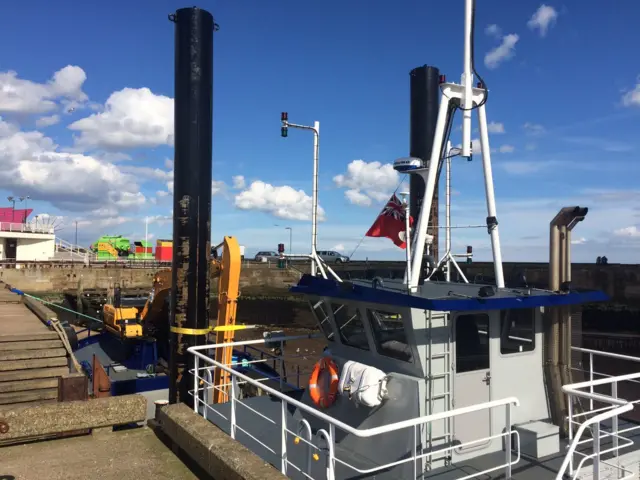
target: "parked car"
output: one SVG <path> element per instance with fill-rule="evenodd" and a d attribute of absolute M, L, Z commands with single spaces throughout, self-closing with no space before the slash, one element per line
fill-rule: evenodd
<path fill-rule="evenodd" d="M 318 251 L 317 253 L 320 258 L 326 263 L 345 263 L 349 261 L 349 257 L 341 254 L 335 251 Z"/>
<path fill-rule="evenodd" d="M 262 262 L 277 261 L 280 257 L 280 255 L 275 251 L 261 251 L 257 253 L 255 257 L 255 261 Z"/>

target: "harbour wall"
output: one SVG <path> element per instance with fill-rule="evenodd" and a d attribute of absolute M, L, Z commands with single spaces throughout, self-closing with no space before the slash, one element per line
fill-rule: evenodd
<path fill-rule="evenodd" d="M 84 289 L 106 289 L 110 284 L 119 283 L 122 288 L 150 288 L 155 269 L 90 266 L 79 266 L 33 265 L 25 268 L 0 268 L 0 281 L 22 290 L 44 293 L 60 292 L 77 289 L 81 280 Z M 605 291 L 614 303 L 640 308 L 640 265 L 627 265 L 613 264 L 604 266 L 592 264 L 574 264 L 572 270 L 573 286 L 577 288 L 597 289 Z M 308 271 L 308 264 L 298 264 L 292 269 L 279 269 L 273 265 L 249 263 L 243 265 L 241 276 L 241 295 L 246 296 L 287 296 L 287 288 L 298 281 L 302 272 Z M 403 275 L 404 264 L 400 262 L 354 262 L 333 267 L 344 278 L 397 278 Z M 519 263 L 504 263 L 504 274 L 508 285 L 515 285 L 524 276 L 531 287 L 546 288 L 548 278 L 548 265 L 541 263 Z M 475 262 L 471 264 L 461 264 L 461 268 L 469 280 L 477 282 L 493 281 L 493 264 L 486 262 Z M 216 291 L 216 282 L 212 281 L 212 292 Z"/>
<path fill-rule="evenodd" d="M 0 268 L 0 281 L 10 285 L 15 288 L 32 293 L 61 293 L 72 290 L 76 290 L 81 283 L 84 290 L 105 290 L 111 285 L 118 283 L 122 289 L 151 289 L 154 274 L 157 270 L 149 268 L 131 268 L 94 266 L 90 267 L 68 265 L 64 266 L 55 266 L 35 265 L 27 268 Z M 295 270 L 287 269 L 278 269 L 273 266 L 257 264 L 247 264 L 242 270 L 240 289 L 242 295 L 281 295 L 286 294 L 288 288 L 299 280 L 301 273 Z M 217 289 L 217 283 L 214 278 L 211 285 L 213 294 Z"/>

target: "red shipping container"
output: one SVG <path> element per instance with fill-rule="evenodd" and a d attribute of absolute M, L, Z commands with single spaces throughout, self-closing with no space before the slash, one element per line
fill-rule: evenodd
<path fill-rule="evenodd" d="M 157 261 L 164 261 L 168 262 L 172 261 L 173 248 L 171 247 L 161 246 L 157 246 L 156 248 L 155 257 Z"/>

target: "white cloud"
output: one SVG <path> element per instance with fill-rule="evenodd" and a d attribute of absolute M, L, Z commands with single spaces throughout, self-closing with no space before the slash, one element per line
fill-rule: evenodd
<path fill-rule="evenodd" d="M 515 147 L 511 145 L 507 144 L 503 145 L 501 145 L 498 150 L 501 153 L 513 153 L 515 149 Z"/>
<path fill-rule="evenodd" d="M 625 92 L 622 97 L 622 104 L 627 107 L 640 107 L 640 75 L 635 86 L 632 90 Z"/>
<path fill-rule="evenodd" d="M 214 179 L 212 181 L 212 185 L 211 192 L 212 196 L 217 194 L 221 192 L 225 189 L 226 185 L 223 181 L 218 181 Z"/>
<path fill-rule="evenodd" d="M 340 252 L 344 252 L 345 250 L 345 246 L 341 243 L 334 245 L 331 249 L 331 250 Z"/>
<path fill-rule="evenodd" d="M 169 158 L 165 158 L 164 163 L 165 168 L 170 169 L 168 170 L 173 170 L 174 166 L 174 160 Z"/>
<path fill-rule="evenodd" d="M 233 176 L 232 181 L 233 179 L 233 188 L 237 189 L 241 189 L 245 188 L 246 184 L 245 178 L 241 175 L 236 175 L 238 176 Z"/>
<path fill-rule="evenodd" d="M 535 173 L 557 164 L 555 161 L 511 161 L 507 162 L 502 162 L 497 165 L 508 173 L 514 175 L 523 175 Z"/>
<path fill-rule="evenodd" d="M 372 162 L 366 162 L 362 160 L 355 160 L 348 164 L 347 173 L 338 175 L 333 178 L 334 183 L 339 187 L 348 189 L 345 193 L 345 197 L 352 203 L 363 206 L 371 205 L 372 200 L 379 202 L 387 200 L 398 184 L 400 179 L 399 175 L 393 168 L 392 164 L 382 164 L 376 161 Z M 369 203 L 366 203 L 365 197 L 369 197 Z"/>
<path fill-rule="evenodd" d="M 151 216 L 148 216 L 147 219 L 149 225 L 155 224 L 159 226 L 163 226 L 171 223 L 173 219 L 173 215 L 155 215 Z"/>
<path fill-rule="evenodd" d="M 294 220 L 307 220 L 311 219 L 312 209 L 312 198 L 306 194 L 303 190 L 296 190 L 289 186 L 276 186 L 260 181 L 253 181 L 248 188 L 238 194 L 235 198 L 235 204 L 237 208 L 244 210 L 256 210 L 268 213 L 279 218 Z M 324 210 L 318 205 L 318 220 L 323 220 L 325 216 Z"/>
<path fill-rule="evenodd" d="M 541 134 L 545 132 L 545 128 L 542 125 L 529 122 L 526 122 L 523 126 L 524 130 L 529 134 L 533 135 L 537 135 Z"/>
<path fill-rule="evenodd" d="M 512 58 L 515 54 L 515 46 L 519 39 L 518 34 L 508 34 L 502 38 L 501 44 L 488 52 L 485 56 L 484 62 L 486 67 L 490 69 L 497 68 L 502 62 Z"/>
<path fill-rule="evenodd" d="M 168 194 L 174 195 L 174 182 L 173 177 L 174 173 L 172 171 L 167 174 L 171 179 L 166 182 L 167 191 L 160 191 L 156 192 L 156 196 L 163 197 L 170 195 Z M 225 181 L 220 181 L 213 179 L 211 189 L 211 194 L 215 195 L 223 191 L 226 187 Z"/>
<path fill-rule="evenodd" d="M 581 245 L 587 243 L 587 239 L 583 237 L 580 237 L 576 238 L 572 238 L 571 243 L 573 245 Z"/>
<path fill-rule="evenodd" d="M 155 147 L 161 145 L 173 146 L 174 124 L 174 99 L 161 95 L 157 95 L 147 88 L 134 89 L 130 88 L 125 88 L 119 91 L 112 93 L 106 102 L 103 111 L 77 121 L 68 126 L 72 130 L 79 131 L 80 135 L 76 139 L 76 144 L 81 147 L 100 147 L 110 149 L 148 147 Z"/>
<path fill-rule="evenodd" d="M 490 122 L 487 127 L 488 128 L 488 132 L 494 134 L 501 134 L 505 133 L 504 123 L 494 122 Z"/>
<path fill-rule="evenodd" d="M 614 231 L 614 235 L 620 237 L 627 237 L 640 238 L 640 230 L 638 227 L 634 226 L 630 226 L 622 228 L 621 228 Z"/>
<path fill-rule="evenodd" d="M 36 120 L 36 126 L 40 128 L 42 128 L 54 125 L 58 123 L 59 123 L 60 119 L 59 115 L 55 114 L 50 116 L 41 117 Z"/>
<path fill-rule="evenodd" d="M 372 201 L 370 197 L 363 193 L 358 190 L 349 189 L 345 191 L 344 195 L 349 202 L 355 205 L 362 206 L 366 207 L 371 205 Z"/>
<path fill-rule="evenodd" d="M 546 36 L 549 28 L 556 22 L 558 15 L 557 11 L 553 7 L 542 4 L 526 24 L 532 30 L 538 30 L 541 37 Z"/>
<path fill-rule="evenodd" d="M 35 114 L 48 112 L 59 107 L 56 101 L 74 102 L 79 105 L 89 99 L 81 89 L 87 77 L 83 69 L 77 66 L 68 65 L 55 73 L 47 83 L 38 83 L 19 78 L 15 71 L 0 72 L 0 112 Z"/>
<path fill-rule="evenodd" d="M 115 165 L 87 155 L 61 152 L 52 139 L 36 131 L 24 132 L 0 120 L 0 164 L 4 167 L 0 171 L 0 188 L 5 188 L 11 191 L 19 190 L 39 200 L 49 201 L 53 206 L 62 209 L 80 211 L 90 211 L 96 209 L 106 209 L 111 214 L 116 214 L 121 210 L 135 209 L 143 205 L 147 198 L 141 193 L 135 177 L 124 172 Z"/>
<path fill-rule="evenodd" d="M 502 31 L 500 27 L 499 26 L 495 24 L 490 24 L 492 25 L 488 25 L 485 29 L 485 33 L 490 36 L 497 38 L 501 36 Z"/>
<path fill-rule="evenodd" d="M 173 172 L 171 171 L 168 172 L 159 168 L 147 167 L 148 166 L 127 165 L 123 165 L 120 167 L 120 171 L 134 175 L 139 178 L 146 179 L 151 179 L 156 180 L 161 182 L 165 182 L 173 178 Z"/>

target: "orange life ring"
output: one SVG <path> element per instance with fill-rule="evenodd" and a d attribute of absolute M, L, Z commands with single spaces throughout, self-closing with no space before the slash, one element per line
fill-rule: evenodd
<path fill-rule="evenodd" d="M 339 372 L 336 363 L 329 357 L 322 357 L 316 364 L 309 378 L 309 383 L 308 387 L 311 399 L 315 405 L 323 408 L 327 408 L 336 402 L 339 382 Z M 327 370 L 331 376 L 331 378 L 328 392 L 322 392 L 318 385 L 320 373 L 325 370 Z"/>

